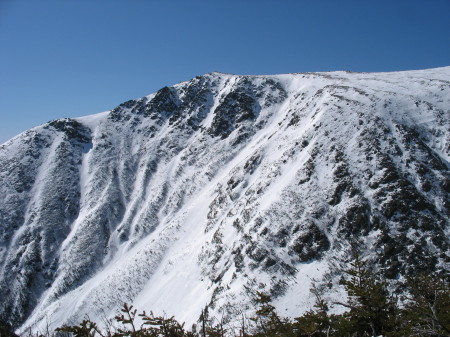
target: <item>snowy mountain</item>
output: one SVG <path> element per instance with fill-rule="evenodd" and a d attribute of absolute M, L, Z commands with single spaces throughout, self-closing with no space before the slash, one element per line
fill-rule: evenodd
<path fill-rule="evenodd" d="M 339 269 L 357 248 L 388 280 L 415 273 L 449 269 L 450 257 L 450 163 L 450 67 L 427 70 L 390 73 L 359 73 L 339 72 L 294 74 L 270 76 L 242 76 L 212 73 L 161 90 L 144 98 L 128 101 L 111 111 L 80 118 L 55 120 L 21 134 L 0 146 L 0 317 L 16 326 L 40 328 L 78 322 L 87 314 L 94 320 L 114 315 L 123 302 L 133 303 L 137 308 L 172 315 L 188 324 L 195 323 L 206 304 L 217 316 L 234 317 L 246 311 L 252 289 L 271 293 L 279 310 L 288 315 L 299 315 L 312 304 L 308 294 L 312 281 L 328 286 L 326 296 L 339 296 Z"/>

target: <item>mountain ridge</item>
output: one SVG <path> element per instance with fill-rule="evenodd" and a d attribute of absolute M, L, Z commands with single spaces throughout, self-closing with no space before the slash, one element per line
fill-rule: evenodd
<path fill-rule="evenodd" d="M 401 277 L 422 269 L 426 271 L 449 270 L 449 119 L 450 67 L 436 69 L 393 73 L 354 73 L 342 72 L 275 75 L 246 75 L 207 74 L 160 90 L 141 99 L 126 101 L 111 111 L 85 117 L 55 120 L 17 136 L 0 146 L 1 191 L 5 198 L 0 205 L 1 233 L 0 252 L 1 270 L 0 293 L 6 300 L 0 311 L 11 323 L 41 326 L 48 316 L 60 324 L 75 320 L 88 312 L 93 316 L 110 315 L 124 302 L 132 302 L 142 309 L 163 310 L 190 324 L 195 322 L 206 303 L 229 318 L 245 309 L 247 288 L 269 291 L 278 305 L 293 315 L 311 305 L 307 295 L 311 278 L 329 282 L 334 266 L 345 260 L 356 245 L 386 278 Z"/>

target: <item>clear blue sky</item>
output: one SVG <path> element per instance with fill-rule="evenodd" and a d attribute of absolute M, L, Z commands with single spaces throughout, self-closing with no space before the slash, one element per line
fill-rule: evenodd
<path fill-rule="evenodd" d="M 264 0 L 203 0 L 154 0 L 0 0 L 0 143 L 27 129 L 56 118 L 81 116 L 112 109 L 123 101 L 144 96 L 161 88 L 212 71 L 240 74 L 267 74 L 297 72 L 341 70 L 364 71 L 387 71 L 430 68 L 450 65 L 450 0 L 348 0 L 312 1 Z"/>

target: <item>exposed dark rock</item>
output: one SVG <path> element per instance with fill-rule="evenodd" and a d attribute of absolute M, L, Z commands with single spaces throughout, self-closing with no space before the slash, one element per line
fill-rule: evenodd
<path fill-rule="evenodd" d="M 211 126 L 208 131 L 212 136 L 216 137 L 227 138 L 234 129 L 236 129 L 239 124 L 247 120 L 253 120 L 256 118 L 259 108 L 254 98 L 241 89 L 233 91 L 226 95 L 214 112 L 214 117 Z"/>
<path fill-rule="evenodd" d="M 300 262 L 306 262 L 315 259 L 319 258 L 323 252 L 329 249 L 330 243 L 328 239 L 324 233 L 313 223 L 309 222 L 303 226 L 303 230 L 300 231 L 295 237 L 295 238 L 289 247 L 291 254 L 295 254 L 298 258 Z"/>

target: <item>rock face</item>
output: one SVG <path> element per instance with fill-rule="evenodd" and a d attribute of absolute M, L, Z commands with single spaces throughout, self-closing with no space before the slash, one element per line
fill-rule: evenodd
<path fill-rule="evenodd" d="M 269 76 L 238 76 L 216 73 L 201 76 L 140 99 L 126 102 L 111 111 L 82 118 L 56 120 L 23 133 L 0 146 L 0 318 L 22 328 L 48 324 L 52 327 L 78 322 L 87 312 L 93 319 L 113 315 L 123 302 L 134 303 L 138 308 L 168 313 L 187 323 L 194 323 L 205 305 L 218 314 L 233 317 L 245 311 L 252 289 L 270 292 L 283 313 L 295 315 L 308 308 L 307 294 L 311 278 L 332 286 L 339 272 L 336 267 L 345 262 L 355 248 L 389 280 L 414 273 L 448 270 L 450 266 L 449 216 L 450 212 L 450 67 L 428 70 L 393 73 L 312 73 Z"/>

